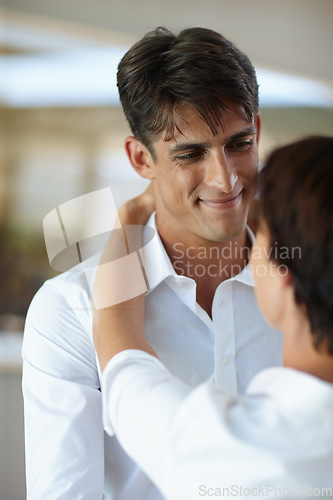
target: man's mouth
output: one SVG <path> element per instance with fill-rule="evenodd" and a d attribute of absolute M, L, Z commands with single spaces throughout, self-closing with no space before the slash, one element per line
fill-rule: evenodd
<path fill-rule="evenodd" d="M 221 210 L 230 208 L 235 206 L 240 200 L 242 196 L 243 192 L 243 190 L 238 193 L 234 195 L 225 198 L 207 199 L 199 199 L 200 202 L 205 205 L 215 209 Z"/>

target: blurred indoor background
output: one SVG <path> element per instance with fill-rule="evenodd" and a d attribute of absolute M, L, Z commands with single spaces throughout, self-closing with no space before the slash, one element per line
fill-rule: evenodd
<path fill-rule="evenodd" d="M 263 127 L 260 148 L 261 160 L 276 145 L 310 134 L 333 134 L 333 0 L 327 0 L 168 0 L 56 0 L 4 0 L 0 5 L 0 403 L 0 500 L 21 500 L 25 497 L 22 399 L 20 386 L 21 370 L 20 352 L 25 313 L 35 292 L 45 280 L 55 274 L 48 262 L 43 236 L 43 220 L 47 213 L 64 202 L 97 189 L 110 186 L 117 205 L 143 190 L 146 182 L 133 172 L 123 150 L 123 141 L 129 130 L 120 108 L 115 82 L 117 64 L 128 47 L 145 33 L 159 25 L 176 30 L 191 26 L 209 27 L 222 33 L 247 54 L 256 67 L 260 86 L 260 101 Z"/>

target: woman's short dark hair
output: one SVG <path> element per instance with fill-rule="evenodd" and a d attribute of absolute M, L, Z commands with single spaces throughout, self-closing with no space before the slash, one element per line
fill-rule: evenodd
<path fill-rule="evenodd" d="M 165 130 L 165 140 L 172 138 L 177 127 L 174 111 L 177 104 L 184 103 L 191 105 L 209 126 L 213 134 L 217 134 L 217 127 L 222 125 L 222 111 L 227 108 L 225 100 L 232 100 L 243 106 L 250 122 L 258 110 L 258 87 L 255 71 L 247 56 L 221 35 L 209 29 L 201 28 L 191 28 L 183 30 L 178 36 L 161 27 L 150 32 L 134 45 L 124 56 L 118 66 L 117 81 L 121 103 L 134 136 L 150 149 L 153 137 Z"/>
<path fill-rule="evenodd" d="M 269 230 L 271 247 L 271 258 L 282 266 L 287 266 L 293 277 L 296 303 L 305 308 L 310 324 L 316 349 L 322 344 L 327 347 L 329 353 L 333 355 L 333 137 L 311 137 L 277 149 L 269 156 L 259 176 L 260 199 L 258 204 L 259 222 L 264 221 Z"/>

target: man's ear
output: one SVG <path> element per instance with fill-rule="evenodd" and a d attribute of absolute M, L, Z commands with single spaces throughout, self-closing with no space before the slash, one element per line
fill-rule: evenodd
<path fill-rule="evenodd" d="M 126 153 L 131 164 L 135 171 L 142 177 L 152 180 L 156 177 L 155 176 L 154 161 L 151 154 L 146 146 L 145 146 L 137 139 L 133 136 L 128 136 L 125 140 L 124 145 Z"/>

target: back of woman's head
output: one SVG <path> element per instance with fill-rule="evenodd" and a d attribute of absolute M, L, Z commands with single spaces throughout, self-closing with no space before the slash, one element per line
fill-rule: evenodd
<path fill-rule="evenodd" d="M 303 307 L 309 319 L 316 349 L 322 345 L 327 346 L 329 353 L 333 355 L 333 137 L 310 137 L 280 148 L 273 152 L 268 158 L 265 166 L 260 173 L 259 180 L 260 197 L 259 206 L 259 219 L 268 228 L 272 250 L 271 256 L 278 264 L 287 266 L 293 277 L 296 303 Z"/>

